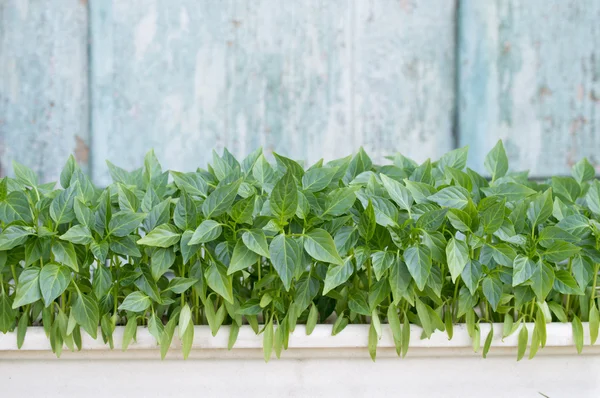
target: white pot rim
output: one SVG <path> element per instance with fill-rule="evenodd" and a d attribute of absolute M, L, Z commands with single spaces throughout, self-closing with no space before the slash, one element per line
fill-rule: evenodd
<path fill-rule="evenodd" d="M 311 335 L 306 336 L 305 325 L 297 325 L 294 332 L 290 334 L 288 349 L 282 352 L 282 358 L 302 358 L 342 356 L 351 357 L 367 355 L 369 325 L 348 325 L 341 333 L 331 336 L 332 325 L 322 324 L 316 326 Z M 244 325 L 240 328 L 237 340 L 232 351 L 227 350 L 230 326 L 222 326 L 216 336 L 212 336 L 209 326 L 194 326 L 194 337 L 191 358 L 247 358 L 262 357 L 263 334 L 256 335 L 249 325 Z M 117 326 L 113 334 L 114 350 L 99 337 L 95 340 L 82 331 L 82 351 L 70 352 L 64 347 L 62 357 L 78 358 L 107 357 L 148 357 L 155 358 L 160 356 L 156 341 L 146 327 L 138 326 L 137 341 L 131 343 L 125 352 L 122 351 L 123 326 Z M 408 353 L 407 357 L 415 357 L 481 355 L 482 347 L 476 354 L 465 324 L 454 325 L 453 338 L 449 340 L 445 332 L 437 331 L 428 339 L 421 339 L 422 328 L 411 324 L 411 333 Z M 22 347 L 18 350 L 16 342 L 16 331 L 0 335 L 0 359 L 13 358 L 42 354 L 53 357 L 49 340 L 42 327 L 29 327 Z M 536 355 L 571 355 L 576 352 L 571 323 L 551 323 L 547 325 L 547 342 L 545 348 L 541 348 Z M 516 355 L 519 330 L 502 340 L 503 324 L 495 323 L 491 348 L 488 355 Z M 389 325 L 383 324 L 381 338 L 377 343 L 377 356 L 395 356 L 395 346 Z M 583 354 L 600 355 L 600 346 L 590 346 L 589 323 L 583 323 L 584 333 L 584 345 Z M 176 329 L 168 357 L 180 357 L 181 346 Z M 488 324 L 480 324 L 481 348 L 492 326 Z M 530 342 L 534 324 L 527 323 Z"/>

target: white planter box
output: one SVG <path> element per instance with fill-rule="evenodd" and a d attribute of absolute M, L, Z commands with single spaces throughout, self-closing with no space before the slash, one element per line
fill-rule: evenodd
<path fill-rule="evenodd" d="M 371 362 L 367 348 L 368 325 L 349 325 L 338 336 L 331 336 L 331 325 L 318 325 L 310 336 L 306 336 L 303 326 L 299 325 L 289 340 L 289 349 L 283 352 L 280 361 L 274 357 L 268 364 L 263 361 L 262 335 L 256 336 L 248 326 L 241 327 L 235 349 L 227 351 L 228 327 L 222 327 L 217 336 L 213 338 L 207 326 L 196 326 L 193 348 L 188 360 L 183 362 L 178 341 L 174 341 L 173 347 L 163 362 L 154 339 L 143 327 L 138 328 L 137 343 L 132 343 L 126 352 L 120 350 L 123 328 L 118 327 L 114 333 L 115 349 L 111 351 L 101 340 L 95 341 L 84 334 L 82 352 L 70 352 L 65 349 L 59 360 L 52 352 L 42 328 L 29 328 L 22 350 L 16 349 L 16 334 L 0 335 L 0 397 L 24 396 L 63 397 L 101 397 L 236 396 L 240 397 L 321 396 L 333 397 L 339 396 L 466 397 L 541 397 L 540 393 L 550 397 L 600 397 L 600 347 L 590 346 L 587 334 L 583 354 L 576 355 L 570 324 L 549 324 L 547 328 L 547 344 L 533 360 L 516 361 L 517 333 L 501 341 L 502 324 L 495 324 L 493 344 L 487 359 L 481 358 L 481 353 L 474 353 L 464 325 L 455 325 L 453 339 L 449 341 L 445 333 L 437 332 L 428 340 L 420 340 L 420 328 L 412 325 L 410 347 L 407 357 L 401 360 L 396 356 L 391 333 L 386 325 L 378 346 L 376 363 Z M 481 325 L 482 344 L 489 330 L 490 325 Z"/>

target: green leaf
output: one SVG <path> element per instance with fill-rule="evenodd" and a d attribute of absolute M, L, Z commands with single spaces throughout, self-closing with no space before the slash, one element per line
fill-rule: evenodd
<path fill-rule="evenodd" d="M 406 249 L 404 253 L 404 259 L 411 275 L 414 279 L 419 290 L 423 290 L 427 282 L 432 266 L 431 253 L 428 247 L 423 245 L 419 245 L 415 246 L 412 246 Z"/>
<path fill-rule="evenodd" d="M 87 245 L 93 241 L 92 237 L 91 232 L 87 226 L 83 225 L 75 225 L 69 229 L 66 233 L 60 236 L 60 239 L 68 241 L 76 244 L 80 244 Z"/>
<path fill-rule="evenodd" d="M 90 249 L 95 257 L 100 261 L 103 263 L 105 262 L 108 254 L 109 246 L 108 242 L 102 242 L 98 243 L 93 241 L 90 245 Z"/>
<path fill-rule="evenodd" d="M 183 194 L 179 199 L 175 207 L 173 218 L 174 222 L 176 226 L 183 230 L 195 228 L 197 224 L 196 221 L 197 214 L 196 211 L 196 206 L 194 202 L 187 193 L 184 192 Z"/>
<path fill-rule="evenodd" d="M 529 280 L 532 276 L 534 272 L 536 267 L 536 262 L 527 257 L 520 254 L 514 259 L 513 266 L 513 286 L 519 285 Z"/>
<path fill-rule="evenodd" d="M 563 241 L 554 241 L 542 254 L 546 261 L 558 263 L 572 257 L 579 252 L 581 248 L 571 243 Z"/>
<path fill-rule="evenodd" d="M 519 333 L 518 340 L 518 346 L 517 361 L 520 361 L 523 357 L 525 353 L 527 347 L 528 341 L 528 330 L 526 324 L 523 323 L 521 326 L 521 329 Z"/>
<path fill-rule="evenodd" d="M 251 250 L 241 241 L 237 241 L 237 242 L 234 248 L 227 274 L 230 275 L 238 271 L 246 269 L 252 265 L 256 265 L 259 257 L 255 252 Z"/>
<path fill-rule="evenodd" d="M 131 236 L 126 236 L 121 238 L 115 237 L 111 238 L 109 247 L 114 253 L 119 254 L 123 256 L 141 257 L 142 255 L 137 246 L 133 237 Z"/>
<path fill-rule="evenodd" d="M 74 318 L 81 327 L 94 339 L 96 339 L 99 320 L 99 313 L 98 304 L 92 296 L 78 293 L 72 308 L 72 311 Z"/>
<path fill-rule="evenodd" d="M 151 302 L 150 298 L 142 292 L 136 291 L 129 294 L 119 306 L 118 309 L 121 310 L 135 312 L 142 312 L 146 310 L 150 306 Z"/>
<path fill-rule="evenodd" d="M 580 255 L 575 255 L 572 260 L 572 271 L 573 275 L 577 282 L 580 288 L 585 291 L 587 287 L 592 280 L 594 272 L 594 268 L 592 264 L 585 258 Z"/>
<path fill-rule="evenodd" d="M 221 235 L 222 231 L 222 226 L 218 222 L 211 220 L 205 220 L 198 227 L 195 231 L 191 239 L 188 243 L 188 245 L 193 245 L 197 244 L 210 242 L 216 239 Z"/>
<path fill-rule="evenodd" d="M 488 207 L 483 211 L 481 219 L 483 227 L 485 232 L 489 234 L 496 232 L 502 225 L 504 223 L 505 205 L 504 201 L 493 204 Z"/>
<path fill-rule="evenodd" d="M 531 286 L 535 294 L 539 301 L 544 301 L 552 289 L 554 281 L 554 271 L 551 267 L 544 263 L 540 259 L 535 266 L 535 270 L 531 277 Z"/>
<path fill-rule="evenodd" d="M 162 224 L 157 227 L 151 231 L 145 236 L 141 239 L 137 241 L 138 244 L 147 246 L 167 248 L 174 245 L 178 243 L 181 235 L 175 227 L 171 225 L 167 224 Z"/>
<path fill-rule="evenodd" d="M 174 182 L 180 190 L 184 191 L 191 195 L 198 196 L 206 197 L 208 189 L 208 186 L 206 182 L 199 173 L 182 173 L 174 171 L 169 171 L 169 172 L 173 178 Z"/>
<path fill-rule="evenodd" d="M 468 262 L 462 272 L 461 277 L 466 286 L 471 294 L 471 295 L 475 295 L 476 290 L 477 290 L 482 273 L 482 266 L 480 262 L 473 259 Z"/>
<path fill-rule="evenodd" d="M 379 280 L 383 277 L 384 273 L 393 265 L 396 259 L 395 255 L 393 253 L 385 251 L 376 251 L 371 255 L 372 261 L 373 270 L 375 273 L 376 279 Z"/>
<path fill-rule="evenodd" d="M 593 166 L 588 162 L 587 158 L 583 158 L 572 167 L 572 174 L 575 179 L 581 184 L 584 182 L 591 180 L 595 177 L 595 170 Z"/>
<path fill-rule="evenodd" d="M 323 291 L 323 295 L 325 295 L 330 291 L 347 281 L 353 273 L 354 269 L 351 259 L 351 256 L 345 260 L 343 265 L 334 265 L 329 267 L 326 274 Z"/>
<path fill-rule="evenodd" d="M 497 276 L 488 276 L 483 279 L 482 286 L 483 293 L 486 298 L 494 311 L 496 311 L 502 294 L 502 283 Z"/>
<path fill-rule="evenodd" d="M 584 337 L 583 332 L 583 326 L 579 318 L 575 315 L 574 314 L 572 321 L 572 327 L 573 339 L 575 343 L 576 349 L 578 354 L 581 354 L 583 347 L 583 341 Z"/>
<path fill-rule="evenodd" d="M 464 209 L 467 205 L 469 201 L 469 192 L 465 188 L 458 186 L 450 186 L 443 189 L 428 197 L 428 199 L 436 203 L 441 206 L 459 209 Z"/>
<path fill-rule="evenodd" d="M 182 294 L 199 281 L 195 278 L 175 277 L 170 280 L 167 290 L 169 290 L 176 294 Z"/>
<path fill-rule="evenodd" d="M 242 177 L 234 182 L 217 187 L 207 198 L 203 203 L 202 208 L 202 212 L 207 219 L 217 217 L 227 212 L 231 207 L 237 195 L 238 190 L 243 180 Z"/>
<path fill-rule="evenodd" d="M 263 332 L 263 350 L 264 358 L 265 362 L 268 362 L 271 356 L 272 351 L 273 347 L 273 335 L 274 331 L 272 318 L 265 326 Z"/>
<path fill-rule="evenodd" d="M 70 222 L 75 219 L 74 202 L 75 196 L 77 195 L 79 183 L 76 183 L 69 186 L 69 188 L 62 190 L 58 196 L 52 200 L 50 207 L 50 215 L 57 225 Z"/>
<path fill-rule="evenodd" d="M 205 272 L 205 275 L 208 286 L 227 301 L 232 304 L 234 303 L 232 283 L 231 277 L 227 275 L 226 269 L 222 266 L 212 261 L 210 265 Z"/>
<path fill-rule="evenodd" d="M 591 345 L 594 345 L 598 337 L 599 330 L 600 326 L 600 314 L 596 306 L 595 301 L 590 307 L 588 319 L 589 319 L 589 323 L 590 339 Z"/>
<path fill-rule="evenodd" d="M 304 247 L 308 254 L 316 260 L 339 265 L 343 265 L 343 261 L 338 253 L 333 239 L 326 230 L 317 228 L 306 234 L 304 240 Z"/>
<path fill-rule="evenodd" d="M 122 184 L 117 184 L 118 201 L 120 210 L 123 211 L 131 212 L 135 213 L 138 209 L 140 205 L 140 202 L 135 193 Z"/>
<path fill-rule="evenodd" d="M 80 271 L 79 270 L 77 256 L 75 249 L 72 243 L 68 242 L 59 241 L 55 241 L 52 246 L 52 253 L 54 256 L 54 260 L 59 263 L 68 266 L 76 272 Z"/>
<path fill-rule="evenodd" d="M 358 225 L 358 230 L 360 235 L 365 241 L 369 241 L 373 236 L 375 232 L 376 226 L 376 218 L 373 205 L 370 199 L 363 213 L 361 213 Z"/>
<path fill-rule="evenodd" d="M 167 272 L 174 263 L 176 259 L 176 255 L 171 248 L 157 248 L 153 253 L 151 257 L 151 273 L 154 280 L 157 281 L 163 274 Z"/>
<path fill-rule="evenodd" d="M 280 234 L 273 239 L 269 247 L 270 257 L 276 271 L 283 283 L 286 291 L 289 291 L 293 277 L 297 274 L 297 269 L 300 265 L 301 255 L 301 248 L 295 240 L 282 234 Z"/>
<path fill-rule="evenodd" d="M 583 293 L 580 289 L 575 280 L 568 271 L 564 270 L 555 270 L 555 278 L 553 288 L 560 293 L 565 294 L 582 295 Z"/>
<path fill-rule="evenodd" d="M 44 265 L 39 274 L 39 282 L 40 288 L 46 307 L 47 307 L 58 297 L 65 291 L 71 281 L 71 271 L 66 267 L 52 263 Z"/>
<path fill-rule="evenodd" d="M 33 219 L 32 214 L 27 196 L 22 191 L 15 191 L 8 194 L 4 200 L 5 201 L 0 201 L 0 218 L 6 223 L 11 223 L 17 221 L 22 221 L 29 224 L 32 223 Z"/>
<path fill-rule="evenodd" d="M 31 229 L 19 226 L 9 226 L 0 233 L 0 250 L 10 250 L 18 246 L 23 244 L 28 238 L 28 236 L 33 234 Z"/>
<path fill-rule="evenodd" d="M 539 225 L 548 219 L 552 214 L 553 205 L 552 194 L 552 190 L 551 188 L 543 193 L 539 194 L 536 198 L 531 201 L 527 210 L 527 216 L 533 226 Z"/>
<path fill-rule="evenodd" d="M 490 327 L 490 331 L 489 331 L 485 341 L 483 350 L 482 354 L 483 358 L 487 358 L 487 355 L 491 346 L 491 342 L 492 344 L 494 329 L 492 324 L 492 327 Z"/>
<path fill-rule="evenodd" d="M 517 183 L 508 181 L 510 182 L 503 183 L 499 185 L 495 185 L 491 187 L 482 187 L 481 190 L 487 197 L 497 196 L 505 199 L 510 202 L 517 201 L 528 197 L 535 194 L 536 191 L 524 185 Z"/>
<path fill-rule="evenodd" d="M 492 182 L 503 176 L 507 173 L 508 169 L 508 158 L 505 151 L 503 144 L 501 140 L 499 140 L 492 150 L 486 155 L 484 163 L 486 170 L 490 173 L 492 177 Z"/>
<path fill-rule="evenodd" d="M 356 200 L 356 195 L 354 189 L 350 188 L 340 188 L 332 191 L 328 193 L 326 200 L 323 213 L 323 216 L 327 215 L 338 216 L 345 214 L 353 205 Z"/>
<path fill-rule="evenodd" d="M 270 203 L 272 214 L 282 222 L 294 216 L 296 212 L 298 204 L 298 197 L 296 183 L 295 179 L 291 171 L 288 171 L 277 183 L 273 189 L 270 196 Z"/>
<path fill-rule="evenodd" d="M 309 275 L 305 274 L 296 282 L 295 287 L 295 291 L 294 302 L 296 306 L 299 311 L 304 311 L 309 305 L 317 294 L 319 289 L 319 281 L 315 278 Z"/>
<path fill-rule="evenodd" d="M 463 270 L 469 261 L 469 251 L 466 242 L 452 238 L 448 242 L 446 249 L 446 255 L 448 266 L 451 276 L 453 282 L 456 282 L 456 280 L 461 274 Z"/>
<path fill-rule="evenodd" d="M 322 190 L 326 188 L 331 182 L 337 171 L 337 168 L 316 168 L 307 171 L 302 178 L 302 184 L 303 190 L 313 192 L 317 192 Z"/>
<path fill-rule="evenodd" d="M 109 234 L 120 237 L 126 236 L 135 231 L 139 227 L 141 223 L 146 217 L 146 213 L 134 213 L 123 211 L 124 212 L 119 212 L 113 215 L 109 223 Z"/>
<path fill-rule="evenodd" d="M 124 351 L 126 351 L 131 341 L 136 339 L 137 325 L 137 316 L 133 316 L 129 318 L 126 325 L 123 334 L 122 349 Z"/>
<path fill-rule="evenodd" d="M 38 184 L 38 180 L 37 176 L 34 171 L 27 167 L 13 160 L 12 165 L 13 163 L 13 168 L 15 173 L 16 179 L 23 184 L 30 187 L 36 187 Z"/>
<path fill-rule="evenodd" d="M 380 174 L 381 179 L 384 187 L 390 196 L 391 199 L 401 208 L 405 210 L 410 211 L 412 204 L 413 200 L 409 190 L 399 182 L 388 177 L 384 174 Z"/>
<path fill-rule="evenodd" d="M 244 232 L 242 236 L 242 240 L 246 247 L 261 256 L 269 258 L 269 248 L 264 232 L 260 230 L 255 229 Z"/>
<path fill-rule="evenodd" d="M 15 324 L 16 313 L 12 307 L 12 300 L 3 290 L 0 294 L 0 331 L 4 334 L 12 330 Z M 26 316 L 21 315 L 22 319 Z"/>
<path fill-rule="evenodd" d="M 370 356 L 373 361 L 375 361 L 376 357 L 376 353 L 378 338 L 375 327 L 373 323 L 372 322 L 369 328 L 368 341 L 368 348 Z"/>

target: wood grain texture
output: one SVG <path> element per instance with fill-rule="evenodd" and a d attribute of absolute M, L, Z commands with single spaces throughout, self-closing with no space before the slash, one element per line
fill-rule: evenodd
<path fill-rule="evenodd" d="M 599 169 L 600 159 L 600 24 L 600 2 L 593 0 L 512 0 L 493 1 L 461 0 L 459 15 L 459 70 L 459 120 L 460 144 L 471 146 L 469 166 L 482 171 L 485 153 L 500 139 L 504 139 L 512 170 L 530 169 L 533 176 L 547 176 L 553 174 L 568 174 L 572 165 L 585 155 Z"/>
<path fill-rule="evenodd" d="M 229 148 L 235 155 L 242 156 L 262 145 L 267 153 L 274 151 L 311 163 L 322 157 L 328 159 L 349 154 L 363 144 L 379 162 L 386 155 L 398 150 L 422 160 L 450 149 L 453 103 L 454 1 L 426 0 L 421 2 L 381 0 L 368 1 L 336 0 L 276 1 L 272 0 L 176 1 L 139 0 L 124 2 L 91 0 L 90 7 L 92 40 L 93 176 L 97 183 L 109 182 L 104 158 L 128 168 L 139 167 L 145 151 L 154 147 L 165 167 L 186 170 L 205 165 L 212 149 Z"/>
<path fill-rule="evenodd" d="M 0 175 L 12 173 L 11 161 L 16 160 L 34 169 L 40 176 L 42 181 L 56 181 L 69 154 L 74 154 L 83 168 L 87 169 L 89 150 L 87 65 L 87 10 L 85 2 L 77 0 L 58 0 L 50 3 L 42 0 L 2 0 L 0 5 Z"/>
<path fill-rule="evenodd" d="M 421 162 L 429 157 L 436 159 L 453 146 L 452 132 L 454 115 L 455 39 L 456 2 L 452 0 L 403 1 L 389 0 L 362 1 L 355 1 L 356 11 L 356 24 L 353 41 L 355 45 L 353 86 L 354 96 L 354 118 L 353 141 L 355 145 L 362 144 L 379 158 L 398 151 Z"/>

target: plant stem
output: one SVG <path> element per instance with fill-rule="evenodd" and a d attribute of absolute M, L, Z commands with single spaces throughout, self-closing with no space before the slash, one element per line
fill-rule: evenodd
<path fill-rule="evenodd" d="M 597 279 L 600 264 L 595 264 L 594 270 L 594 274 L 592 288 L 590 295 L 590 307 L 591 309 L 594 304 L 595 296 L 596 291 Z"/>

